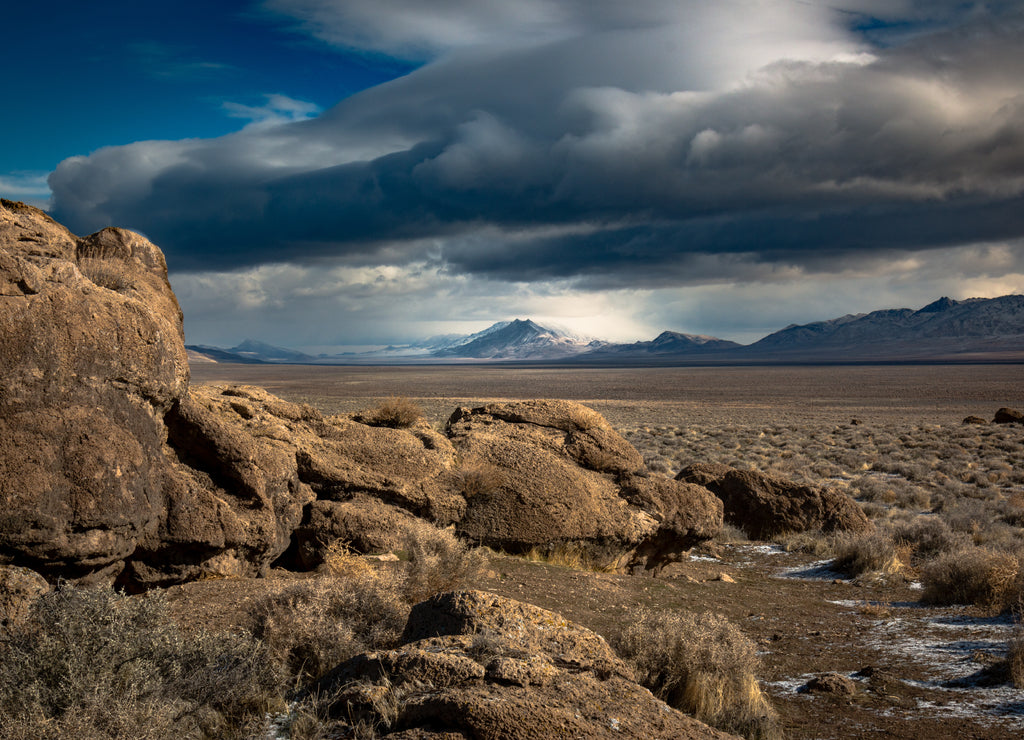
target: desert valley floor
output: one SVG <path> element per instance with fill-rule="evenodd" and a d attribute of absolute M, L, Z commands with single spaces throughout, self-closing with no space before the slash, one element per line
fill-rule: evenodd
<path fill-rule="evenodd" d="M 644 454 L 652 470 L 670 476 L 687 463 L 702 461 L 756 468 L 808 482 L 846 487 L 875 520 L 917 516 L 965 497 L 983 499 L 1003 513 L 1024 501 L 1024 426 L 963 426 L 966 415 L 990 416 L 1000 406 L 1024 406 L 1024 368 L 1014 365 L 714 368 L 569 369 L 554 367 L 341 367 L 196 364 L 192 368 L 193 384 L 229 382 L 258 385 L 289 400 L 310 403 L 326 413 L 357 412 L 395 395 L 415 400 L 438 429 L 456 407 L 497 399 L 560 398 L 580 401 L 600 412 Z M 790 738 L 1015 738 L 1024 734 L 1024 691 L 990 679 L 985 669 L 1002 657 L 1014 628 L 1011 616 L 966 606 L 924 606 L 912 570 L 858 579 L 830 571 L 812 547 L 749 541 L 734 531 L 655 578 L 588 571 L 496 554 L 476 586 L 548 608 L 608 636 L 617 632 L 639 608 L 708 610 L 724 614 L 758 644 L 763 665 L 761 676 Z M 254 586 L 228 581 L 203 581 L 171 589 L 179 613 L 187 620 L 201 613 L 212 626 L 228 626 L 243 613 Z M 854 695 L 832 695 L 797 691 L 814 675 L 833 671 L 855 679 Z M 976 544 L 993 544 L 984 538 L 1011 538 L 1007 547 L 1018 548 L 1021 527 L 991 531 L 974 523 Z M 273 577 L 258 588 L 275 589 Z"/>

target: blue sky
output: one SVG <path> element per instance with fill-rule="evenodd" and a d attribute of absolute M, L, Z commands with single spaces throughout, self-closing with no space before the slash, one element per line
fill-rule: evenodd
<path fill-rule="evenodd" d="M 665 328 L 750 342 L 781 326 L 885 307 L 921 306 L 940 296 L 992 296 L 1024 290 L 1024 14 L 1021 3 L 899 0 L 519 0 L 239 0 L 215 3 L 60 2 L 5 9 L 5 115 L 0 118 L 0 196 L 41 204 L 78 234 L 115 224 L 143 232 L 164 249 L 185 316 L 188 342 L 230 345 L 248 336 L 287 346 L 321 350 L 477 330 L 497 320 L 526 316 L 610 340 L 649 339 Z"/>

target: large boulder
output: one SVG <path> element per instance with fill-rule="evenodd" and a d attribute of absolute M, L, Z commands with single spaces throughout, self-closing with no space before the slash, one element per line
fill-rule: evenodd
<path fill-rule="evenodd" d="M 678 473 L 676 480 L 705 487 L 723 501 L 725 521 L 741 529 L 753 539 L 768 539 L 789 533 L 818 529 L 827 532 L 841 531 L 859 533 L 872 530 L 873 526 L 859 506 L 848 496 L 832 489 L 801 485 L 755 471 L 738 470 L 725 465 L 712 463 L 696 463 L 685 468 Z"/>
<path fill-rule="evenodd" d="M 467 467 L 495 471 L 491 485 L 464 490 L 467 510 L 456 528 L 466 539 L 515 552 L 533 548 L 550 549 L 562 544 L 582 545 L 595 556 L 620 556 L 635 552 L 641 544 L 657 538 L 661 544 L 653 550 L 679 552 L 713 536 L 721 526 L 721 509 L 706 492 L 688 489 L 668 481 L 662 486 L 640 481 L 646 472 L 642 456 L 596 412 L 575 402 L 540 400 L 488 404 L 480 408 L 456 410 L 447 424 L 447 434 Z"/>
<path fill-rule="evenodd" d="M 1004 407 L 997 410 L 994 416 L 993 423 L 1000 424 L 1009 424 L 1011 423 L 1024 424 L 1024 412 L 1010 408 Z"/>
<path fill-rule="evenodd" d="M 163 502 L 163 417 L 186 392 L 189 375 L 183 340 L 181 312 L 168 282 L 165 261 L 159 249 L 139 235 L 119 229 L 107 229 L 81 240 L 36 208 L 4 200 L 0 204 L 0 410 L 0 551 L 30 564 L 44 573 L 76 576 L 99 570 L 115 573 L 141 540 L 154 532 Z"/>
<path fill-rule="evenodd" d="M 640 544 L 633 556 L 631 565 L 635 568 L 642 566 L 645 570 L 658 572 L 668 563 L 680 561 L 691 548 L 714 537 L 720 531 L 723 520 L 723 502 L 702 486 L 657 476 L 624 475 L 619 480 L 622 497 L 632 505 L 652 514 L 658 522 L 658 529 Z"/>
<path fill-rule="evenodd" d="M 518 739 L 549 737 L 641 738 L 662 737 L 685 739 L 732 738 L 668 706 L 636 683 L 631 670 L 618 658 L 601 637 L 553 612 L 482 591 L 444 593 L 413 607 L 400 648 L 357 655 L 324 677 L 321 688 L 324 695 L 333 696 L 331 712 L 355 724 L 360 722 L 386 730 L 389 737 L 426 737 L 418 733 L 453 733 L 447 737 Z"/>

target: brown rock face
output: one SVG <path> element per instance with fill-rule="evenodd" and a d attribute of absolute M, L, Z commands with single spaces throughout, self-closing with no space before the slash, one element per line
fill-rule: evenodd
<path fill-rule="evenodd" d="M 839 531 L 868 532 L 874 527 L 857 504 L 844 494 L 828 489 L 800 485 L 757 472 L 736 470 L 723 465 L 698 463 L 685 468 L 676 476 L 676 480 L 704 486 L 723 501 L 725 521 L 740 528 L 753 539 L 769 539 L 783 534 L 821 528 L 825 532 Z"/>
<path fill-rule="evenodd" d="M 188 380 L 180 311 L 168 283 L 164 258 L 157 248 L 137 234 L 109 228 L 84 239 L 77 238 L 38 209 L 4 200 L 0 205 L 0 455 L 0 548 L 45 570 L 60 568 L 71 576 L 102 569 L 114 571 L 141 539 L 153 533 L 162 503 L 163 416 L 186 391 Z"/>
<path fill-rule="evenodd" d="M 1024 424 L 1024 412 L 1009 408 L 1004 407 L 997 410 L 994 417 L 993 422 L 999 424 L 1004 424 L 1013 423 Z"/>
<path fill-rule="evenodd" d="M 669 707 L 634 682 L 632 674 L 600 636 L 548 610 L 478 591 L 444 593 L 413 607 L 400 648 L 360 655 L 338 667 L 324 679 L 325 689 L 342 687 L 331 711 L 353 719 L 384 726 L 397 737 L 430 737 L 424 733 L 454 733 L 454 737 L 481 737 L 513 740 L 550 737 L 639 738 L 666 737 L 685 739 L 731 737 Z M 384 713 L 385 706 L 397 706 L 397 711 Z"/>
<path fill-rule="evenodd" d="M 721 504 L 705 490 L 663 479 L 645 478 L 643 457 L 594 410 L 570 401 L 537 400 L 490 404 L 476 409 L 458 409 L 448 422 L 447 433 L 467 466 L 475 470 L 491 470 L 490 483 L 465 490 L 466 512 L 456 529 L 469 540 L 513 551 L 552 547 L 565 543 L 584 546 L 596 557 L 633 553 L 634 564 L 657 569 L 701 541 L 712 538 L 722 525 Z"/>
<path fill-rule="evenodd" d="M 496 471 L 492 484 L 465 491 L 466 511 L 456 529 L 470 540 L 513 551 L 522 551 L 534 547 L 549 547 L 562 543 L 585 543 L 594 548 L 615 551 L 629 550 L 657 530 L 655 518 L 627 503 L 611 475 L 605 472 L 640 469 L 644 464 L 638 453 L 610 428 L 601 416 L 587 408 L 567 401 L 536 401 L 491 404 L 474 410 L 458 409 L 449 421 L 446 433 L 468 466 Z"/>
<path fill-rule="evenodd" d="M 723 502 L 705 488 L 695 484 L 657 477 L 644 477 L 637 475 L 627 475 L 620 478 L 621 495 L 632 505 L 652 514 L 659 522 L 658 529 L 638 546 L 633 558 L 633 568 L 641 565 L 647 570 L 660 571 L 663 566 L 671 562 L 677 562 L 693 547 L 714 537 L 721 528 L 723 520 Z"/>

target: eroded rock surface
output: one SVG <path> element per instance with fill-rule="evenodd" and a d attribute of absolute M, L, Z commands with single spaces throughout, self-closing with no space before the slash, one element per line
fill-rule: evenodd
<path fill-rule="evenodd" d="M 354 722 L 361 720 L 379 727 L 387 737 L 425 737 L 417 733 L 454 733 L 454 737 L 481 737 L 513 740 L 548 737 L 606 737 L 704 739 L 730 737 L 664 704 L 634 680 L 633 674 L 600 636 L 563 618 L 557 613 L 481 591 L 466 591 L 441 594 L 412 608 L 400 648 L 359 655 L 336 668 L 322 681 L 324 691 L 340 690 L 331 711 Z"/>
<path fill-rule="evenodd" d="M 163 503 L 163 417 L 187 391 L 188 375 L 180 309 L 170 288 L 162 252 L 143 237 L 120 229 L 107 229 L 81 240 L 36 208 L 4 200 L 0 205 L 0 435 L 0 549 L 47 571 L 58 569 L 72 576 L 99 570 L 116 572 L 142 539 L 153 534 Z"/>
<path fill-rule="evenodd" d="M 722 464 L 696 463 L 685 468 L 676 476 L 676 480 L 704 486 L 723 502 L 725 521 L 741 529 L 750 537 L 756 539 L 769 539 L 783 534 L 818 529 L 825 531 L 867 532 L 874 528 L 861 508 L 851 498 L 835 490 L 802 485 L 754 471 L 738 470 Z"/>
<path fill-rule="evenodd" d="M 677 554 L 714 535 L 721 526 L 721 508 L 708 493 L 666 481 L 661 485 L 641 479 L 646 470 L 641 455 L 595 411 L 571 401 L 536 400 L 490 404 L 481 408 L 457 410 L 448 422 L 447 433 L 465 466 L 498 470 L 492 485 L 466 492 L 466 512 L 456 529 L 469 540 L 515 552 L 535 548 L 550 548 L 562 543 L 583 543 L 596 555 L 631 552 L 644 543 L 652 545 L 646 559 L 671 550 Z"/>

